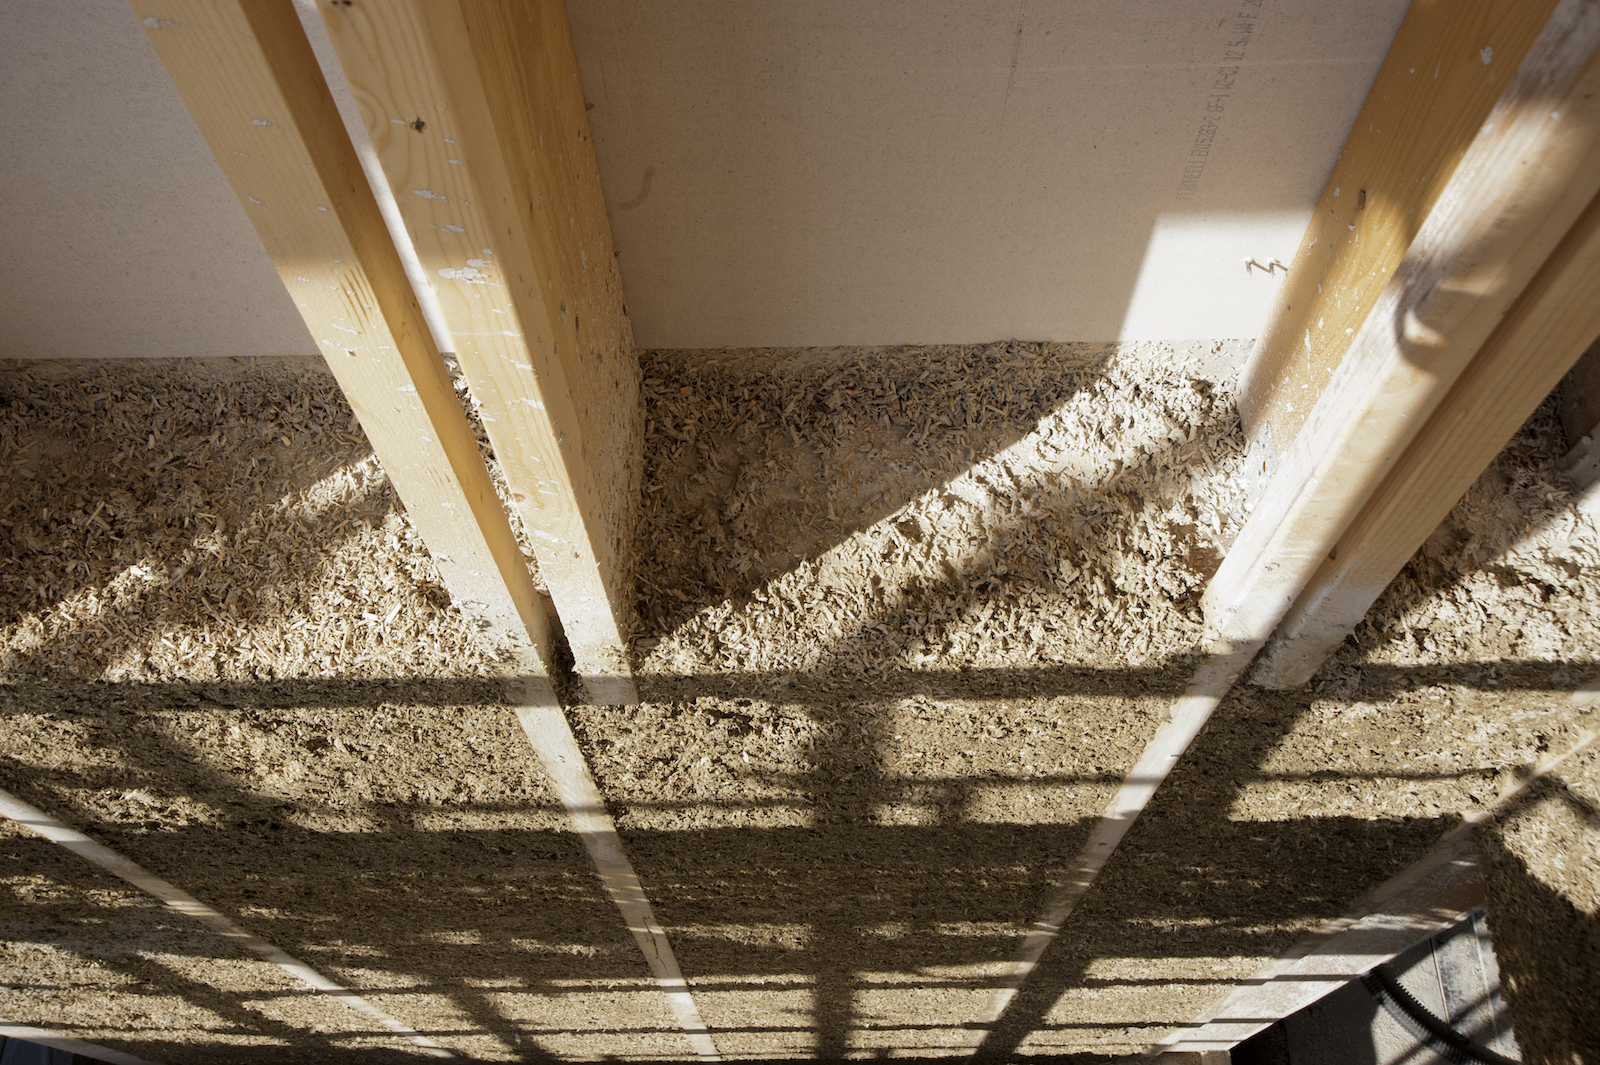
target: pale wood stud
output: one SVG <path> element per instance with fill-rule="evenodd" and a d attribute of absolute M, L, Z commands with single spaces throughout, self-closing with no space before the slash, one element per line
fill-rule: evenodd
<path fill-rule="evenodd" d="M 1504 445 L 1600 333 L 1600 199 L 1591 204 L 1463 374 L 1301 594 L 1253 669 L 1251 681 L 1269 688 L 1295 688 L 1307 683 Z"/>
<path fill-rule="evenodd" d="M 523 0 L 508 3 L 372 0 L 349 6 L 321 0 L 322 14 L 423 267 L 434 287 L 482 418 L 521 514 L 591 702 L 606 704 L 636 702 L 628 651 L 631 609 L 626 560 L 640 461 L 638 373 L 563 5 L 558 2 Z"/>
<path fill-rule="evenodd" d="M 132 6 L 253 225 L 360 422 L 458 606 L 515 671 L 536 676 L 546 689 L 551 634 L 531 576 L 361 167 L 290 0 L 133 0 Z"/>
<path fill-rule="evenodd" d="M 1264 434 L 1276 455 L 1286 452 L 1432 210 L 1472 141 L 1556 5 L 1556 0 L 1413 0 L 1331 174 L 1247 367 L 1240 403 L 1247 434 L 1253 439 Z"/>
<path fill-rule="evenodd" d="M 1437 406 L 1600 188 L 1600 4 L 1563 0 L 1477 135 L 1319 398 L 1209 587 L 1203 601 L 1212 646 L 1235 648 L 1264 643 Z"/>

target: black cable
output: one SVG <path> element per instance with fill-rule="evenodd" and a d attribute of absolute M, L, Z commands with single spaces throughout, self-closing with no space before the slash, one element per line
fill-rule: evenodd
<path fill-rule="evenodd" d="M 1378 968 L 1361 977 L 1361 982 L 1374 999 L 1414 1037 L 1421 1041 L 1435 1043 L 1444 1057 L 1458 1065 L 1471 1065 L 1475 1062 L 1485 1065 L 1521 1065 L 1519 1063 L 1473 1042 L 1431 1012 L 1387 973 Z"/>

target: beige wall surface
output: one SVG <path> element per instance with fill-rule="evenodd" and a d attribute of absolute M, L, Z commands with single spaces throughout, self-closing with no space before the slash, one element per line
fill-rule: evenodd
<path fill-rule="evenodd" d="M 0 114 L 6 115 L 6 144 L 0 156 L 0 358 L 316 355 L 317 350 L 225 180 L 136 20 L 122 0 L 0 0 Z"/>
<path fill-rule="evenodd" d="M 1245 270 L 1245 259 L 1288 261 L 1407 4 L 1405 0 L 770 0 L 567 0 L 635 335 L 644 346 L 696 347 L 973 342 L 1007 338 L 1073 340 L 1250 337 L 1259 329 L 1281 275 Z M 1203 161 L 1197 186 L 1185 189 L 1186 165 Z"/>
<path fill-rule="evenodd" d="M 1282 275 L 1244 269 L 1245 259 L 1287 261 L 1406 4 L 1401 0 L 1119 0 L 1114 4 L 1026 0 L 568 0 L 630 310 L 641 345 L 690 348 L 1044 339 L 1185 339 L 1254 336 Z M 316 349 L 142 32 L 120 0 L 0 0 L 0 100 L 10 128 L 0 170 L 0 357 L 314 354 Z M 1185 168 L 1204 163 L 1190 189 Z"/>

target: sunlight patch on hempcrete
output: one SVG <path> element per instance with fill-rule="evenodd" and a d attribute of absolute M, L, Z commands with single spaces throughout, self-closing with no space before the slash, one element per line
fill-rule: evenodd
<path fill-rule="evenodd" d="M 1247 483 L 1230 376 L 1216 372 L 1221 346 L 1011 344 L 982 347 L 878 349 L 697 361 L 667 353 L 646 353 L 646 491 L 640 542 L 661 545 L 641 567 L 642 615 L 670 627 L 651 633 L 643 671 L 670 675 L 722 670 L 869 673 L 892 667 L 1098 662 L 1114 652 L 1119 662 L 1160 659 L 1189 648 L 1197 631 L 1196 592 L 1240 520 Z"/>
<path fill-rule="evenodd" d="M 338 673 L 343 676 L 459 675 L 490 670 L 493 661 L 451 602 L 340 391 L 319 360 L 218 360 L 5 363 L 0 378 L 0 462 L 11 470 L 0 516 L 14 561 L 0 577 L 0 677 L 45 674 L 114 680 L 257 680 Z"/>

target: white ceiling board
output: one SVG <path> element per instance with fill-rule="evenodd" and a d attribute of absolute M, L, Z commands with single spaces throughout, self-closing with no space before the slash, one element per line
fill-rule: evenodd
<path fill-rule="evenodd" d="M 316 346 L 171 82 L 126 4 L 113 0 L 0 0 L 6 31 L 0 38 L 0 110 L 6 117 L 6 147 L 0 158 L 0 325 L 0 358 L 317 355 Z"/>
<path fill-rule="evenodd" d="M 1402 0 L 1122 0 L 1118 4 L 1032 0 L 794 0 L 761 4 L 741 0 L 569 0 L 568 7 L 635 334 L 644 346 L 682 348 L 1046 340 L 1175 339 L 1254 336 L 1283 274 L 1245 271 L 1245 259 L 1288 261 L 1407 5 Z M 1194 195 L 1184 196 L 1185 166 L 1205 159 Z"/>

